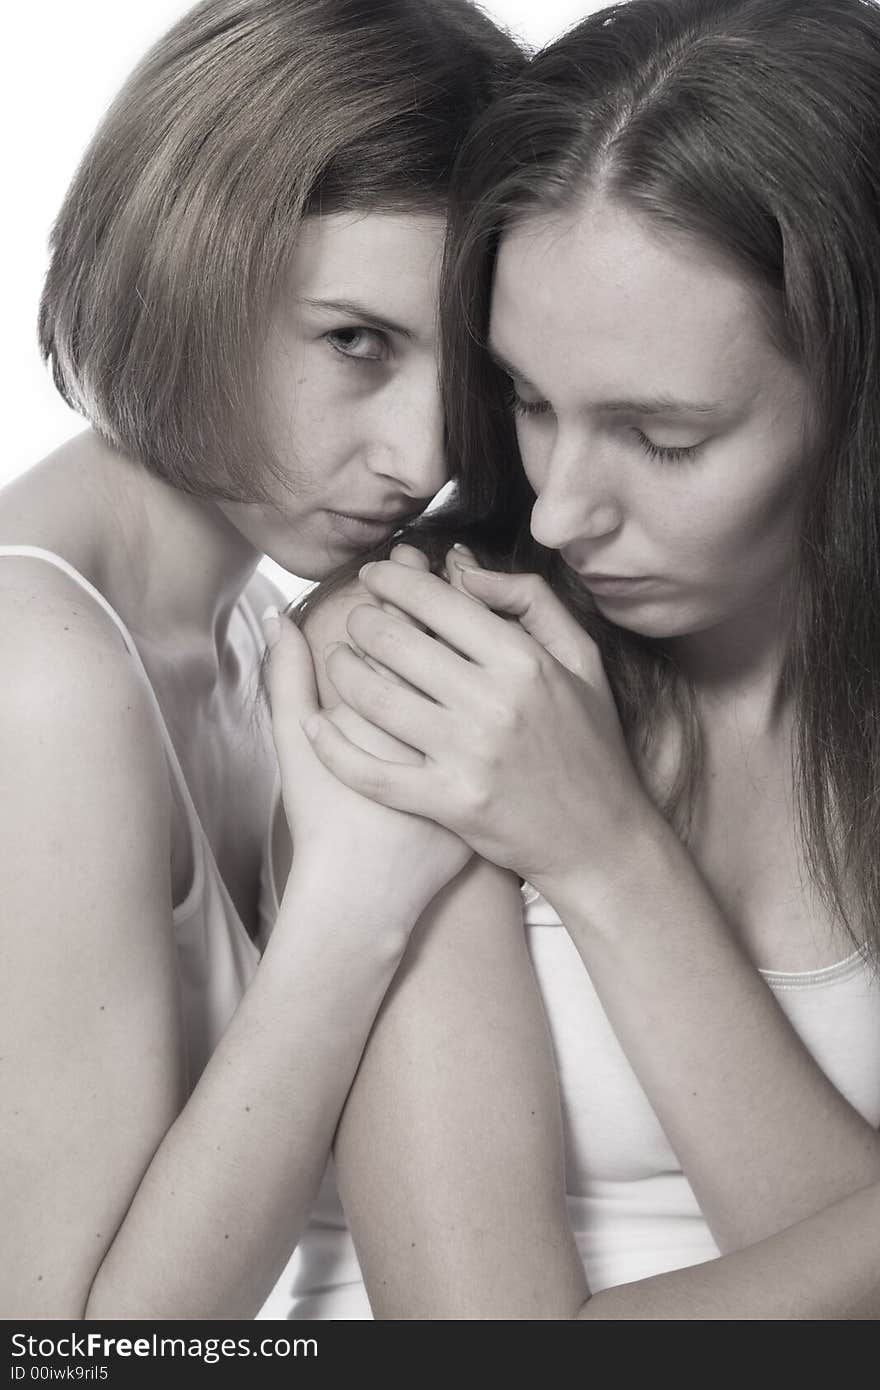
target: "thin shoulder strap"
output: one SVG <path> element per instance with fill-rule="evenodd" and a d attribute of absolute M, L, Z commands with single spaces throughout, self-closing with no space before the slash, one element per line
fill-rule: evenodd
<path fill-rule="evenodd" d="M 134 640 L 122 619 L 104 596 L 84 576 L 62 557 L 51 551 L 27 545 L 0 545 L 0 559 L 7 556 L 42 560 L 65 574 L 91 597 L 117 628 L 128 652 L 143 680 L 155 712 L 170 769 L 182 804 L 187 816 L 194 845 L 200 843 L 204 832 L 153 687 Z"/>
<path fill-rule="evenodd" d="M 258 659 L 262 658 L 265 648 L 265 640 L 260 622 L 246 593 L 242 593 L 239 603 L 239 608 L 244 618 L 254 643 Z"/>

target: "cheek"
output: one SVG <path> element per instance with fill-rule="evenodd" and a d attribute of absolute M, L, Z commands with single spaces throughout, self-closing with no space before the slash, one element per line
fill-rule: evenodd
<path fill-rule="evenodd" d="M 549 437 L 547 423 L 526 419 L 517 420 L 516 430 L 519 452 L 523 470 L 530 485 L 535 493 L 539 495 L 545 484 L 552 448 L 552 441 Z"/>
<path fill-rule="evenodd" d="M 683 500 L 680 511 L 692 552 L 698 554 L 710 565 L 720 568 L 731 563 L 759 568 L 766 562 L 777 563 L 781 553 L 790 553 L 796 540 L 801 499 L 803 470 L 799 459 L 792 457 L 758 473 L 744 465 L 740 456 L 739 467 L 732 467 L 705 488 L 696 488 Z"/>
<path fill-rule="evenodd" d="M 312 490 L 338 475 L 358 453 L 364 434 L 363 423 L 356 405 L 324 392 L 316 392 L 307 381 L 300 392 L 293 394 L 270 415 L 271 435 L 276 454 L 288 479 L 292 481 L 297 490 Z"/>

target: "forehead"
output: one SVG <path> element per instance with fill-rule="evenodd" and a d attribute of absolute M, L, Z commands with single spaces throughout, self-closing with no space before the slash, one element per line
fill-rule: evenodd
<path fill-rule="evenodd" d="M 303 221 L 290 265 L 289 287 L 295 298 L 350 300 L 364 303 L 408 324 L 425 326 L 433 320 L 445 228 L 445 217 L 429 214 L 395 214 L 376 212 L 358 212 L 309 216 Z"/>
<path fill-rule="evenodd" d="M 733 392 L 750 391 L 766 368 L 782 359 L 771 342 L 755 288 L 724 256 L 697 240 L 663 232 L 635 213 L 600 198 L 573 212 L 528 218 L 506 232 L 500 244 L 492 300 L 491 335 L 493 346 L 530 376 L 529 364 L 544 364 L 545 375 L 532 378 L 549 391 L 546 374 L 596 383 L 596 390 L 617 395 L 633 386 L 690 397 L 719 395 L 719 380 Z"/>

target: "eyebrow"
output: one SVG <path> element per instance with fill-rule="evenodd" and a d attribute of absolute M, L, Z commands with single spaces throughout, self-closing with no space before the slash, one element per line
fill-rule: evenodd
<path fill-rule="evenodd" d="M 644 416 L 683 414 L 698 416 L 714 415 L 727 408 L 723 401 L 692 401 L 659 393 L 654 395 L 641 398 L 618 398 L 597 402 L 594 408 L 607 413 L 628 414 Z M 529 390 L 540 396 L 541 391 L 520 369 L 490 344 L 486 347 L 490 358 L 501 371 L 520 382 Z"/>
<path fill-rule="evenodd" d="M 366 326 L 388 333 L 396 334 L 411 340 L 415 336 L 411 330 L 377 313 L 368 307 L 353 300 L 299 297 L 298 302 L 311 308 L 330 313 L 339 313 L 358 320 Z"/>

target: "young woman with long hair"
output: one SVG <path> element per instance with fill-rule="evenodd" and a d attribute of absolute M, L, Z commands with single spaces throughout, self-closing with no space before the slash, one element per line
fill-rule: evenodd
<path fill-rule="evenodd" d="M 341 1184 L 375 1311 L 383 1316 L 844 1317 L 880 1316 L 880 994 L 876 972 L 880 885 L 880 8 L 866 0 L 634 0 L 594 15 L 545 51 L 475 127 L 460 162 L 449 244 L 443 353 L 451 459 L 460 483 L 454 509 L 411 530 L 435 572 L 384 562 L 361 572 L 364 589 L 411 620 L 349 598 L 346 626 L 326 668 L 343 705 L 411 749 L 409 762 L 372 756 L 319 714 L 305 725 L 321 761 L 347 785 L 384 805 L 429 817 L 462 837 L 484 861 L 453 885 L 412 947 L 373 1033 L 336 1142 Z M 559 1069 L 561 1128 L 550 1051 L 521 930 L 520 880 L 525 880 L 525 928 Z"/>

